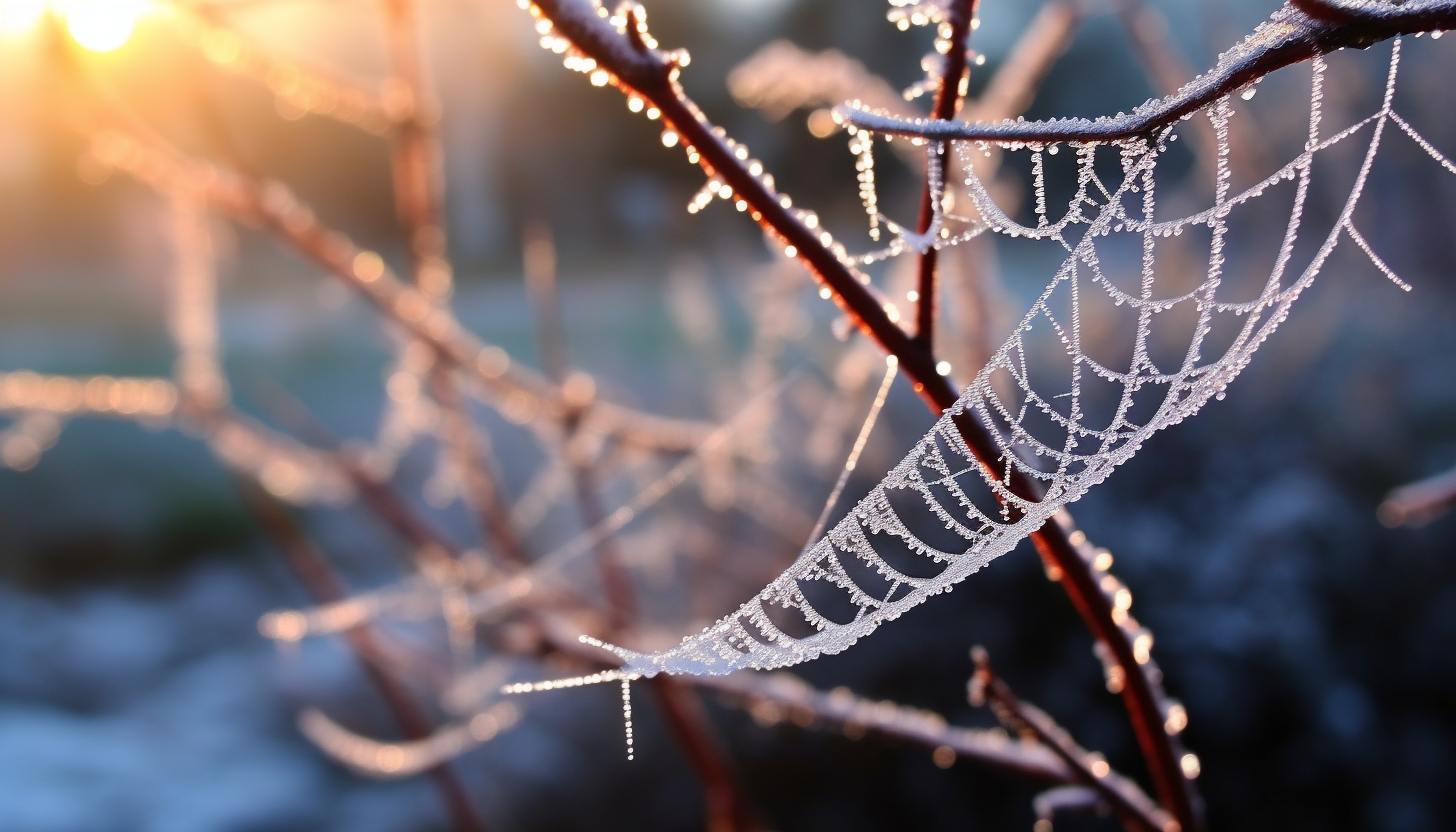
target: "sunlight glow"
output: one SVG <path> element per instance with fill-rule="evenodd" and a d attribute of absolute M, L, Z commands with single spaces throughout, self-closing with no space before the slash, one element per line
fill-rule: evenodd
<path fill-rule="evenodd" d="M 68 30 L 74 40 L 84 48 L 96 52 L 108 52 L 120 48 L 130 39 L 137 20 L 146 9 L 147 0 L 57 0 L 55 9 L 65 16 Z"/>
<path fill-rule="evenodd" d="M 46 0 L 0 0 L 0 33 L 18 33 L 30 30 L 36 25 L 45 11 L 47 5 Z"/>

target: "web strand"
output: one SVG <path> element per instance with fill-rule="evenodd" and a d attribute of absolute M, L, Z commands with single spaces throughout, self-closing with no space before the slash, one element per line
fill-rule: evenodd
<path fill-rule="evenodd" d="M 1230 132 L 1233 104 L 1227 96 L 1211 103 L 1199 117 L 1210 119 L 1217 140 L 1212 205 L 1182 218 L 1157 218 L 1158 167 L 1176 131 L 1112 142 L 1077 142 L 1074 191 L 1060 217 L 1051 212 L 1049 159 L 1059 147 L 1007 141 L 996 145 L 1005 153 L 1027 152 L 1032 172 L 1034 225 L 1021 224 L 1005 212 L 974 173 L 967 154 L 990 149 L 985 142 L 953 142 L 962 160 L 972 223 L 999 235 L 1044 241 L 1062 248 L 1065 260 L 1011 335 L 953 406 L 901 461 L 845 518 L 811 543 L 782 574 L 742 607 L 673 648 L 648 655 L 610 646 L 624 661 L 623 672 L 705 674 L 782 667 L 846 649 L 874 629 L 960 581 L 1009 549 L 1127 460 L 1156 432 L 1192 416 L 1211 399 L 1221 397 L 1347 235 L 1390 278 L 1405 286 L 1373 251 L 1350 220 L 1390 120 L 1450 171 L 1450 163 L 1392 110 L 1401 45 L 1392 48 L 1383 102 L 1378 112 L 1329 134 L 1323 122 L 1323 60 L 1312 61 L 1307 141 L 1302 152 L 1272 175 L 1241 191 L 1232 189 Z M 1232 211 L 1291 181 L 1295 197 L 1274 265 L 1253 299 L 1232 298 L 1224 282 Z M 1364 158 L 1338 219 L 1301 269 L 1295 259 L 1316 154 L 1366 134 Z M 1090 357 L 1083 317 L 1093 301 L 1129 309 L 1137 320 L 1125 369 Z M 1158 241 L 1192 230 L 1205 235 L 1206 257 L 1199 285 L 1169 293 Z M 1110 240 L 1134 234 L 1141 250 L 1135 286 L 1123 286 L 1101 253 Z M 959 436 L 955 418 L 973 418 L 997 438 L 1001 452 L 995 466 L 981 467 Z M 1191 334 L 1175 359 L 1155 357 L 1158 328 L 1176 308 L 1191 312 Z M 946 242 L 925 240 L 871 212 L 877 228 L 891 230 L 890 253 Z M 1015 476 L 1027 476 L 1043 484 L 1044 498 L 1029 501 L 1009 488 Z M 1094 420 L 1095 390 L 1114 391 L 1109 414 Z M 1098 172 L 1098 157 L 1115 153 L 1120 180 Z M 927 165 L 933 181 L 941 171 L 939 144 L 930 143 Z M 873 139 L 863 128 L 853 137 L 862 155 Z M 1230 330 L 1233 337 L 1215 348 L 1210 339 L 1215 330 Z"/>

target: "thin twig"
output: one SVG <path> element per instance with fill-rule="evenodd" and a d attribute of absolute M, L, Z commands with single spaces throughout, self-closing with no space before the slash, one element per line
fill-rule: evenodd
<path fill-rule="evenodd" d="M 481 438 L 469 416 L 468 410 L 447 370 L 436 368 L 431 371 L 432 394 L 441 407 L 441 421 L 440 432 L 460 468 L 462 484 L 468 502 L 474 509 L 483 533 L 489 538 L 498 557 L 505 563 L 518 567 L 527 565 L 526 551 L 515 525 L 510 509 L 492 473 Z"/>
<path fill-rule="evenodd" d="M 1400 487 L 1391 492 L 1378 508 L 1377 515 L 1381 523 L 1389 527 L 1404 525 L 1417 526 L 1426 524 L 1442 516 L 1456 505 L 1456 468 Z"/>
<path fill-rule="evenodd" d="M 655 698 L 670 729 L 687 756 L 705 791 L 706 832 L 754 832 L 761 829 L 728 762 L 726 756 L 709 729 L 709 724 L 695 691 L 685 685 L 683 680 L 661 676 L 646 681 Z"/>
<path fill-rule="evenodd" d="M 387 87 L 399 101 L 397 123 L 392 138 L 391 170 L 393 174 L 396 211 L 407 235 L 412 283 L 438 304 L 450 295 L 453 270 L 447 256 L 447 238 L 443 217 L 443 163 L 432 89 L 420 49 L 417 9 L 414 0 L 384 0 L 384 25 L 392 74 Z M 464 498 L 473 509 L 501 560 L 516 566 L 524 565 L 527 559 L 500 490 L 490 472 L 489 445 L 481 440 L 458 389 L 455 375 L 437 366 L 430 371 L 429 386 L 441 410 L 441 435 L 462 475 Z"/>
<path fill-rule="evenodd" d="M 878 133 L 916 137 L 935 141 L 964 140 L 1009 143 L 1110 142 L 1154 134 L 1275 70 L 1344 48 L 1364 48 L 1399 35 L 1456 29 L 1456 0 L 1411 0 L 1405 4 L 1366 2 L 1340 4 L 1309 0 L 1292 0 L 1240 44 L 1222 55 L 1216 67 L 1183 86 L 1174 96 L 1138 106 L 1130 113 L 1092 119 L 1060 119 L 1020 122 L 969 123 L 944 120 L 905 120 L 844 106 L 835 111 L 841 118 L 857 127 Z"/>
<path fill-rule="evenodd" d="M 942 120 L 952 119 L 960 107 L 967 80 L 969 41 L 972 23 L 978 7 L 978 0 L 951 0 L 947 14 L 950 30 L 940 74 L 940 84 L 932 111 L 932 118 Z M 919 256 L 917 288 L 915 339 L 928 350 L 933 350 L 934 339 L 933 335 L 938 302 L 937 269 L 938 248 L 932 242 Z M 932 200 L 944 198 L 942 194 L 935 192 L 928 177 L 922 189 L 916 233 L 923 236 L 928 232 L 940 208 Z"/>
<path fill-rule="evenodd" d="M 347 593 L 322 556 L 290 513 L 269 494 L 250 480 L 239 477 L 236 481 L 245 505 L 282 554 L 285 561 L 316 603 L 329 603 L 343 600 Z M 380 651 L 376 633 L 366 624 L 362 623 L 345 631 L 345 638 L 407 739 L 414 741 L 428 738 L 434 731 L 429 714 L 417 703 L 407 687 L 387 665 L 377 660 Z M 428 771 L 439 792 L 456 832 L 484 832 L 485 827 L 469 798 L 467 790 L 449 763 L 440 763 Z"/>
<path fill-rule="evenodd" d="M 971 686 L 973 704 L 979 704 L 978 700 L 988 700 L 999 717 L 1010 729 L 1032 736 L 1055 754 L 1073 773 L 1072 780 L 1093 789 L 1107 801 L 1132 832 L 1175 832 L 1180 827 L 1175 819 L 1156 805 L 1132 780 L 1112 770 L 1103 758 L 1080 747 L 1063 728 L 1042 710 L 1017 698 L 1007 684 L 993 673 L 986 649 L 978 647 L 971 652 L 977 668 Z"/>
<path fill-rule="evenodd" d="M 798 725 L 823 724 L 838 726 L 852 737 L 868 732 L 906 742 L 931 750 L 948 749 L 956 756 L 1040 780 L 1061 783 L 1075 782 L 1070 768 L 1042 745 L 1006 736 L 1004 731 L 951 726 L 937 713 L 888 702 L 865 699 L 841 688 L 828 692 L 817 690 L 788 672 L 777 672 L 769 674 L 741 673 L 724 676 L 687 677 L 694 685 L 727 694 L 757 717 L 787 718 Z"/>
<path fill-rule="evenodd" d="M 348 237 L 327 226 L 282 183 L 258 183 L 219 166 L 190 159 L 152 139 L 113 129 L 98 132 L 92 146 L 98 160 L 161 190 L 192 189 L 220 211 L 242 221 L 268 229 L 328 273 L 354 289 L 379 309 L 382 315 L 426 343 L 478 385 L 489 392 L 494 403 L 514 407 L 517 411 L 560 422 L 573 410 L 562 390 L 540 375 L 512 361 L 501 348 L 486 344 L 464 328 L 448 310 L 433 303 L 421 292 L 401 282 L 377 254 L 357 247 Z M 626 444 L 647 449 L 674 451 L 691 449 L 714 429 L 706 423 L 660 417 L 597 399 L 580 418 L 592 431 L 612 436 Z"/>

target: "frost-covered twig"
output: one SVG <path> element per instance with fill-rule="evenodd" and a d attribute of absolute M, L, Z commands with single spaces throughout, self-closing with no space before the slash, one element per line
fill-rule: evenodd
<path fill-rule="evenodd" d="M 950 0 L 943 20 L 931 20 L 938 28 L 936 47 L 944 56 L 939 75 L 939 86 L 931 113 L 933 119 L 948 119 L 954 117 L 968 88 L 968 56 L 970 35 L 978 6 L 978 0 Z M 921 249 L 919 256 L 914 338 L 929 351 L 934 351 L 934 328 L 938 303 L 938 248 L 933 243 Z M 949 156 L 943 146 L 935 150 L 941 157 L 940 166 L 928 165 L 927 176 L 922 189 L 916 234 L 922 236 L 932 233 L 932 226 L 937 226 L 943 209 L 945 172 Z"/>
<path fill-rule="evenodd" d="M 560 389 L 539 374 L 512 361 L 502 349 L 483 342 L 462 326 L 450 311 L 433 303 L 424 293 L 401 282 L 377 253 L 360 248 L 350 238 L 327 226 L 281 182 L 259 183 L 221 166 L 190 159 L 159 143 L 115 128 L 98 132 L 91 150 L 96 159 L 161 190 L 194 189 L 213 207 L 232 217 L 270 230 L 329 274 L 358 291 L 388 318 L 436 350 L 472 383 L 485 389 L 495 402 L 520 414 L 559 421 L 573 408 Z M 678 451 L 692 448 L 714 429 L 705 423 L 659 417 L 607 402 L 596 402 L 580 417 L 591 430 L 611 436 L 624 443 L 648 449 Z"/>
<path fill-rule="evenodd" d="M 1174 95 L 1136 107 L 1131 113 L 1088 119 L 970 123 L 945 120 L 905 120 L 844 106 L 836 111 L 841 118 L 859 128 L 883 134 L 908 136 L 937 141 L 956 139 L 999 143 L 1050 144 L 1062 142 L 1107 142 L 1154 134 L 1209 106 L 1213 102 L 1281 68 L 1344 48 L 1363 48 L 1400 35 L 1456 28 L 1456 3 L 1451 0 L 1414 0 L 1401 4 L 1378 1 L 1326 2 L 1319 0 L 1292 0 L 1238 45 L 1223 54 L 1213 69 L 1188 83 Z"/>
<path fill-rule="evenodd" d="M 327 562 L 289 512 L 269 494 L 246 479 L 238 479 L 239 487 L 246 506 L 263 530 L 275 543 L 292 571 L 317 603 L 339 602 L 346 597 L 346 592 Z M 381 653 L 376 632 L 365 622 L 345 630 L 345 638 L 407 739 L 414 742 L 423 742 L 436 733 L 427 711 L 417 702 L 405 683 L 384 663 L 374 659 Z M 448 760 L 440 760 L 427 769 L 440 794 L 457 832 L 484 832 L 485 828 L 463 784 L 454 772 Z"/>
<path fill-rule="evenodd" d="M 1042 710 L 1018 699 L 1007 684 L 993 673 L 987 651 L 978 647 L 971 652 L 977 668 L 970 686 L 970 698 L 974 705 L 989 703 L 1001 721 L 1010 729 L 1031 737 L 1053 752 L 1072 772 L 1071 780 L 1094 790 L 1108 802 L 1132 832 L 1177 832 L 1181 827 L 1174 818 L 1158 806 L 1131 780 L 1113 770 L 1102 756 L 1081 748 L 1064 729 Z"/>
<path fill-rule="evenodd" d="M 871 733 L 920 746 L 937 754 L 937 759 L 966 759 L 1042 780 L 1063 783 L 1074 782 L 1071 769 L 1044 746 L 1010 737 L 1002 730 L 954 727 L 936 713 L 891 702 L 870 700 L 842 688 L 827 692 L 819 691 L 792 674 L 782 671 L 769 674 L 740 673 L 727 676 L 688 677 L 697 686 L 727 694 L 763 723 L 785 719 L 799 725 L 822 724 L 836 726 L 851 738 Z"/>

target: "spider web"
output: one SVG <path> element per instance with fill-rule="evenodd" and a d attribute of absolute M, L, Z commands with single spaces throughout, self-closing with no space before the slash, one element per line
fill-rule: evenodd
<path fill-rule="evenodd" d="M 846 517 L 806 548 L 785 571 L 743 606 L 670 649 L 648 654 L 602 644 L 623 659 L 622 676 L 670 674 L 719 675 L 742 669 L 776 669 L 845 650 L 886 622 L 954 585 L 1009 550 L 1131 457 L 1155 432 L 1184 420 L 1223 392 L 1285 318 L 1292 303 L 1311 284 L 1341 240 L 1348 236 L 1381 271 L 1408 289 L 1370 247 L 1351 220 L 1388 126 L 1395 125 L 1451 173 L 1455 167 L 1392 108 L 1401 46 L 1393 45 L 1382 104 L 1376 112 L 1329 135 L 1321 132 L 1324 62 L 1313 58 L 1307 141 L 1301 154 L 1242 192 L 1231 188 L 1229 122 L 1234 104 L 1224 96 L 1193 117 L 1209 119 L 1216 137 L 1216 172 L 1211 205 L 1195 213 L 1165 220 L 1155 216 L 1156 171 L 1176 136 L 1177 124 L 1141 138 L 1057 145 L 990 143 L 1006 152 L 1028 154 L 1034 190 L 1034 224 L 1019 223 L 994 201 L 986 185 L 971 172 L 965 182 L 975 217 L 964 232 L 952 237 L 937 215 L 930 235 L 915 235 L 877 215 L 871 186 L 865 203 L 873 221 L 895 234 L 885 251 L 865 256 L 864 262 L 990 233 L 1055 243 L 1065 254 L 1052 279 L 1011 334 L 944 416 Z M 1225 268 L 1231 212 L 1276 189 L 1293 189 L 1293 204 L 1272 269 L 1242 300 Z M 1335 223 L 1307 258 L 1297 256 L 1316 157 L 1335 146 L 1363 143 L 1363 159 Z M 1136 320 L 1128 357 L 1107 361 L 1083 321 L 1085 309 L 1108 302 Z M 1187 233 L 1207 250 L 1195 279 L 1159 268 L 1158 241 Z M 987 142 L 930 143 L 928 163 L 937 209 L 944 205 L 939 185 L 949 152 L 970 172 L 972 155 L 991 149 Z M 1061 151 L 1075 154 L 1073 192 L 1059 218 L 1048 209 L 1048 157 Z M 972 418 L 994 436 L 1000 455 L 993 466 L 979 464 L 952 420 Z M 1141 267 L 1131 276 L 1117 274 L 1104 250 L 1130 242 L 1141 247 Z M 1157 350 L 1155 332 L 1190 330 L 1184 350 Z M 1030 477 L 1042 485 L 1042 499 L 1026 499 L 1010 487 L 1016 477 Z M 862 129 L 851 139 L 855 153 L 867 157 L 874 137 Z"/>

